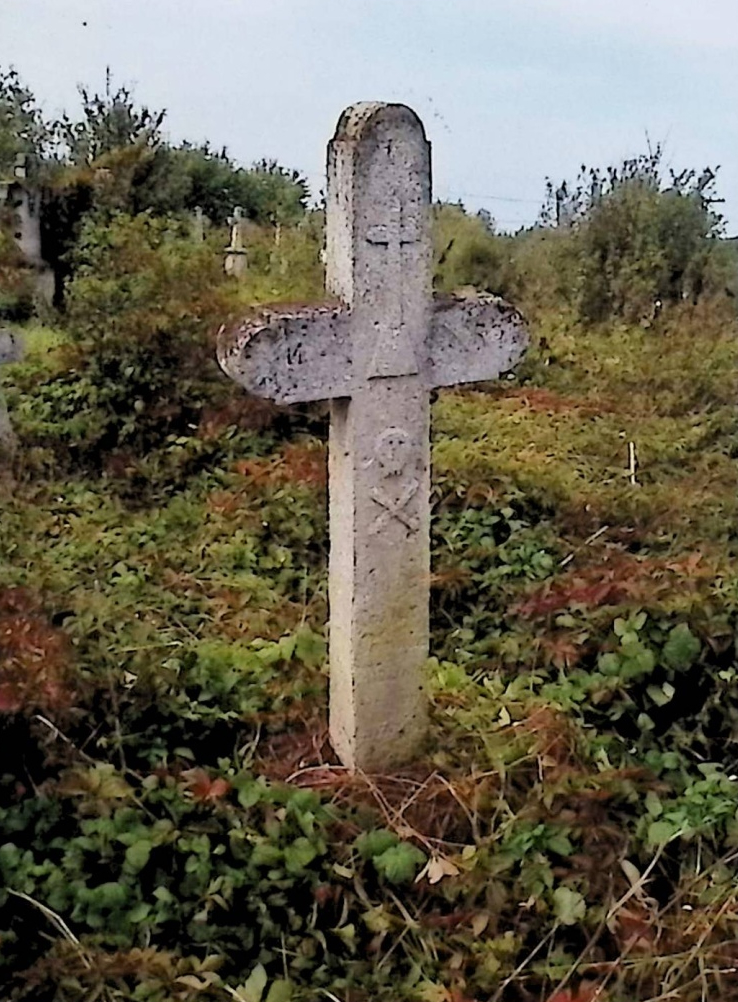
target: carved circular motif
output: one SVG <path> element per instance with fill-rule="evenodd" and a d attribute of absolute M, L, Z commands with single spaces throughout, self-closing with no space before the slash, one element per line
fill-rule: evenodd
<path fill-rule="evenodd" d="M 375 456 L 382 471 L 382 475 L 386 477 L 400 475 L 410 457 L 411 445 L 410 435 L 406 430 L 399 427 L 388 427 L 377 438 L 375 446 Z"/>

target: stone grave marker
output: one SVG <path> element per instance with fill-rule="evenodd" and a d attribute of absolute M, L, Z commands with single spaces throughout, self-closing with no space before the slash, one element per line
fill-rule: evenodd
<path fill-rule="evenodd" d="M 203 209 L 200 205 L 195 205 L 192 221 L 192 237 L 195 243 L 203 243 L 205 239 L 205 217 Z"/>
<path fill-rule="evenodd" d="M 12 458 L 17 444 L 16 437 L 11 425 L 4 397 L 0 387 L 0 462 Z M 12 331 L 6 328 L 0 328 L 0 365 L 19 361 L 23 355 L 23 346 L 20 337 Z"/>
<path fill-rule="evenodd" d="M 0 178 L 0 208 L 10 212 L 13 223 L 13 237 L 24 259 L 35 271 L 35 289 L 37 298 L 44 303 L 51 304 L 54 296 L 55 279 L 53 270 L 42 255 L 42 240 L 41 217 L 42 199 L 41 190 L 27 179 L 26 155 L 20 154 L 16 157 L 12 177 Z"/>
<path fill-rule="evenodd" d="M 230 242 L 225 251 L 224 269 L 226 274 L 231 275 L 237 278 L 242 276 L 247 268 L 247 252 L 243 245 L 243 225 L 242 210 L 241 206 L 235 206 L 232 217 L 227 218 L 231 228 Z"/>
<path fill-rule="evenodd" d="M 322 400 L 331 401 L 329 457 L 330 556 L 330 731 L 335 750 L 348 767 L 375 771 L 404 762 L 420 752 L 427 729 L 427 702 L 422 687 L 429 645 L 430 517 L 430 394 L 433 388 L 492 379 L 511 369 L 523 353 L 528 339 L 521 316 L 510 306 L 492 295 L 432 297 L 430 147 L 418 116 L 402 104 L 361 103 L 345 110 L 329 147 L 326 233 L 327 285 L 336 302 L 314 308 L 265 308 L 233 329 L 220 331 L 218 355 L 223 370 L 253 394 L 284 404 Z"/>

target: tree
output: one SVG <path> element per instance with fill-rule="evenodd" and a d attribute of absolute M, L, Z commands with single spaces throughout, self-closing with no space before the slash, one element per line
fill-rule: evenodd
<path fill-rule="evenodd" d="M 145 106 L 138 107 L 134 102 L 132 91 L 123 85 L 113 92 L 111 74 L 109 68 L 106 73 L 106 85 L 104 94 L 91 94 L 85 86 L 78 89 L 82 98 L 82 118 L 75 122 L 65 113 L 57 124 L 59 135 L 66 147 L 68 160 L 75 165 L 91 165 L 104 155 L 123 148 L 134 146 L 145 149 L 154 149 L 162 142 L 161 127 L 166 115 L 166 110 L 153 111 Z"/>
<path fill-rule="evenodd" d="M 74 251 L 86 219 L 92 215 L 99 224 L 111 221 L 118 213 L 133 216 L 144 213 L 156 218 L 183 217 L 199 206 L 215 226 L 224 226 L 236 205 L 241 206 L 244 217 L 261 225 L 292 226 L 304 218 L 310 192 L 302 174 L 265 159 L 247 170 L 237 165 L 224 149 L 217 153 L 207 144 L 168 144 L 161 132 L 166 113 L 138 103 L 132 90 L 126 86 L 114 87 L 109 69 L 102 94 L 81 86 L 82 114 L 75 118 L 66 113 L 52 125 L 46 123 L 32 96 L 13 69 L 0 75 L 0 175 L 11 172 L 17 155 L 27 154 L 37 182 L 43 183 L 42 241 L 44 257 L 53 265 L 57 279 L 56 302 L 61 305 L 64 283 L 72 276 L 75 258 Z"/>
<path fill-rule="evenodd" d="M 505 292 L 509 283 L 507 243 L 506 239 L 494 233 L 494 220 L 482 211 L 474 216 L 469 215 L 462 204 L 438 203 L 434 206 L 435 284 L 440 291 L 448 291 L 467 285 L 483 290 L 500 294 Z"/>
<path fill-rule="evenodd" d="M 246 172 L 247 188 L 251 188 L 253 202 L 251 211 L 246 213 L 257 221 L 269 222 L 274 225 L 288 225 L 296 223 L 304 216 L 309 198 L 309 188 L 306 180 L 298 171 L 286 169 L 273 160 L 262 160 L 254 164 L 252 171 Z"/>
<path fill-rule="evenodd" d="M 32 93 L 21 81 L 17 72 L 12 68 L 8 70 L 0 70 L 0 177 L 11 174 L 17 157 L 22 155 L 26 157 L 28 169 L 32 174 L 53 147 L 53 129 L 44 119 Z"/>
<path fill-rule="evenodd" d="M 660 144 L 645 154 L 604 169 L 582 167 L 574 185 L 563 184 L 555 193 L 550 180 L 540 222 L 547 227 L 564 218 L 571 229 L 571 255 L 560 257 L 569 267 L 568 283 L 571 297 L 584 320 L 595 322 L 617 316 L 634 322 L 651 316 L 659 304 L 674 303 L 723 290 L 726 261 L 725 249 L 722 243 L 723 219 L 716 207 L 721 201 L 714 192 L 717 169 L 670 171 L 666 177 L 662 168 L 663 150 Z"/>
<path fill-rule="evenodd" d="M 94 455 L 122 446 L 144 450 L 172 433 L 183 433 L 198 421 L 201 410 L 226 383 L 216 364 L 210 334 L 230 315 L 234 290 L 223 274 L 221 257 L 209 245 L 193 243 L 185 225 L 145 215 L 117 214 L 101 223 L 93 214 L 85 219 L 75 251 L 75 267 L 67 298 L 67 331 L 71 341 L 75 391 L 69 398 L 71 414 L 59 414 L 60 422 L 67 418 L 78 431 L 77 439 L 84 450 Z"/>
<path fill-rule="evenodd" d="M 148 164 L 146 172 L 141 172 L 133 191 L 132 208 L 134 212 L 150 211 L 157 215 L 193 212 L 198 205 L 205 215 L 214 225 L 223 226 L 237 204 L 242 204 L 243 194 L 240 187 L 240 172 L 225 151 L 214 152 L 207 143 L 199 146 L 184 143 L 176 147 L 160 146 Z"/>

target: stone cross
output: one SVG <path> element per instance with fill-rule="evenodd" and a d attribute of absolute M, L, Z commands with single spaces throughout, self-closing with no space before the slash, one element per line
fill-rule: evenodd
<path fill-rule="evenodd" d="M 27 158 L 25 154 L 21 153 L 16 155 L 14 162 L 14 177 L 19 180 L 25 180 L 27 176 Z"/>
<path fill-rule="evenodd" d="M 231 228 L 230 242 L 225 251 L 224 269 L 226 274 L 240 277 L 246 270 L 247 265 L 246 250 L 243 245 L 242 220 L 242 210 L 241 206 L 235 206 L 232 217 L 227 218 Z"/>
<path fill-rule="evenodd" d="M 15 452 L 17 441 L 11 425 L 4 397 L 0 389 L 0 462 L 12 458 Z M 6 328 L 0 328 L 0 365 L 19 361 L 23 355 L 23 346 L 19 336 Z"/>
<path fill-rule="evenodd" d="M 430 150 L 420 119 L 404 105 L 368 103 L 353 106 L 343 113 L 328 151 L 328 187 L 326 213 L 327 287 L 337 302 L 316 308 L 265 308 L 234 328 L 220 331 L 218 354 L 223 370 L 252 393 L 283 404 L 322 400 L 331 401 L 329 460 L 330 556 L 330 731 L 335 750 L 348 767 L 375 771 L 401 763 L 420 752 L 427 729 L 427 702 L 422 687 L 429 646 L 430 518 L 430 393 L 434 388 L 495 378 L 512 367 L 521 357 L 528 339 L 521 316 L 493 295 L 432 297 Z"/>
<path fill-rule="evenodd" d="M 194 211 L 192 222 L 192 234 L 193 240 L 197 243 L 202 243 L 205 239 L 205 218 L 202 206 L 196 204 Z"/>

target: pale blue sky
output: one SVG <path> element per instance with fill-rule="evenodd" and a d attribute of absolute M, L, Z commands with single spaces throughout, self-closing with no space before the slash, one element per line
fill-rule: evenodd
<path fill-rule="evenodd" d="M 0 66 L 14 65 L 49 113 L 78 107 L 77 83 L 103 89 L 106 64 L 112 68 L 115 83 L 134 84 L 139 101 L 168 109 L 167 128 L 172 139 L 210 140 L 247 164 L 266 155 L 305 172 L 316 190 L 322 182 L 325 145 L 344 106 L 358 100 L 389 100 L 409 103 L 423 117 L 434 151 L 434 195 L 463 200 L 471 208 L 487 207 L 505 230 L 535 220 L 546 178 L 574 177 L 580 163 L 603 166 L 646 149 L 646 135 L 665 142 L 669 161 L 676 167 L 722 164 L 718 187 L 725 198 L 730 232 L 738 232 L 738 0 L 0 0 Z"/>

